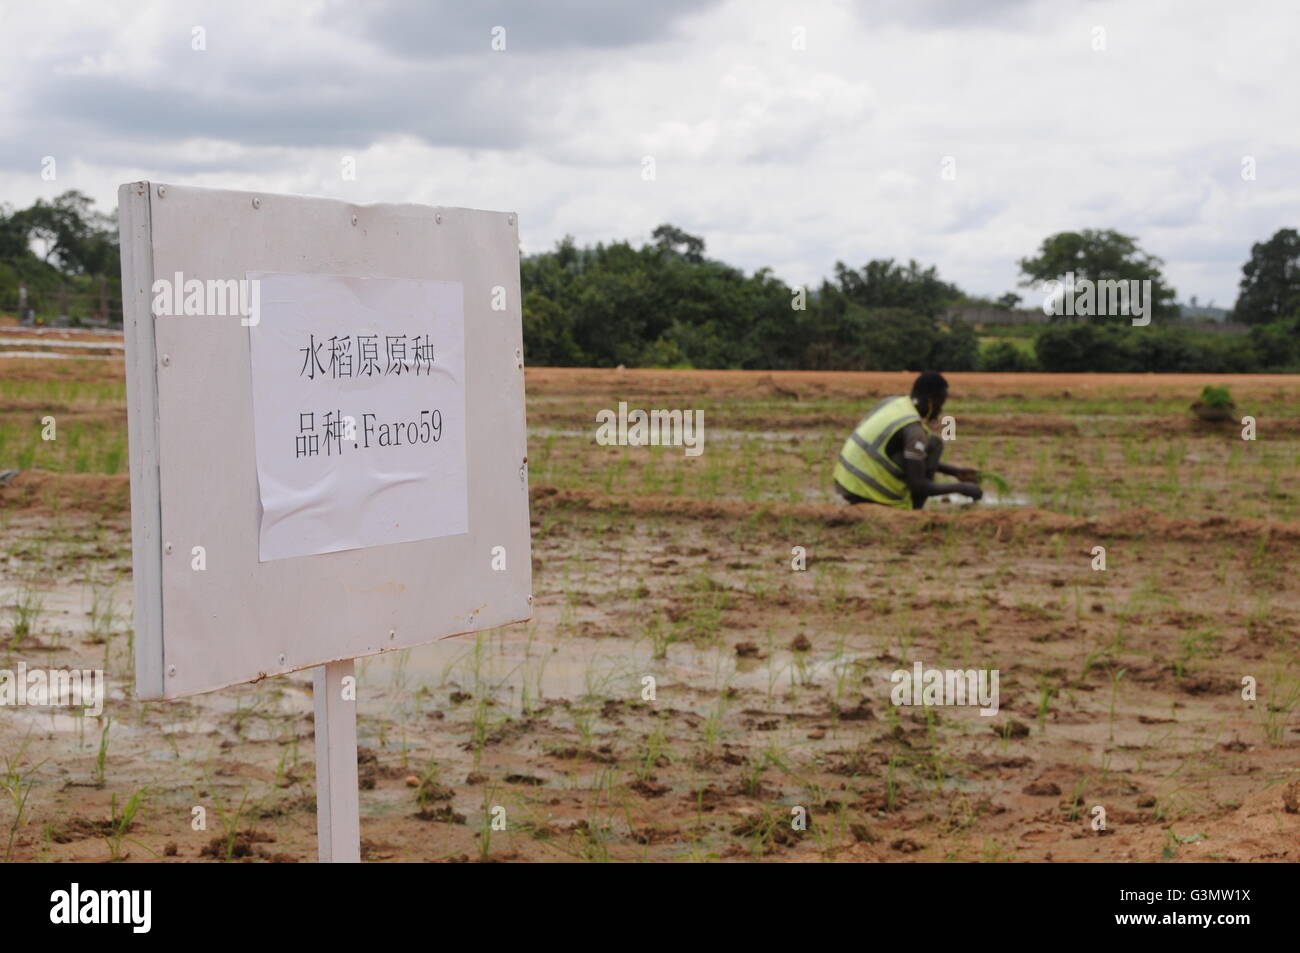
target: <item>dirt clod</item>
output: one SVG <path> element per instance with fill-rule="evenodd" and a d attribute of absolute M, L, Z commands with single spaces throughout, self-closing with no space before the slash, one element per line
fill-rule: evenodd
<path fill-rule="evenodd" d="M 1061 788 L 1056 783 L 1048 781 L 1035 781 L 1027 785 L 1022 789 L 1022 793 L 1032 796 L 1051 796 L 1055 797 L 1061 795 Z"/>
<path fill-rule="evenodd" d="M 1282 793 L 1282 798 L 1285 809 L 1288 813 L 1300 813 L 1300 781 L 1294 781 L 1285 788 Z"/>

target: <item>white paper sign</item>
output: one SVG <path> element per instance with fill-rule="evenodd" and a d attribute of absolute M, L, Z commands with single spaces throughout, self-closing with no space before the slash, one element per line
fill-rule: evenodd
<path fill-rule="evenodd" d="M 257 470 L 261 504 L 259 560 L 265 561 L 468 533 L 463 288 L 459 282 L 249 272 L 247 278 L 260 281 L 260 316 L 249 328 Z"/>

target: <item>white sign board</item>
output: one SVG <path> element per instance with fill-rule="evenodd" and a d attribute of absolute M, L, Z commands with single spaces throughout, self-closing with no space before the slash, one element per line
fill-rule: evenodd
<path fill-rule="evenodd" d="M 403 205 L 354 205 L 334 200 L 135 183 L 120 189 L 133 529 L 137 693 L 144 698 L 177 697 L 527 619 L 532 611 L 517 225 L 509 213 Z M 219 306 L 211 290 L 254 281 L 256 314 Z"/>
<path fill-rule="evenodd" d="M 259 555 L 263 561 L 468 533 L 468 483 L 466 462 L 463 286 L 457 282 L 252 273 L 248 279 L 260 282 L 258 322 L 250 327 L 257 468 L 262 510 Z"/>

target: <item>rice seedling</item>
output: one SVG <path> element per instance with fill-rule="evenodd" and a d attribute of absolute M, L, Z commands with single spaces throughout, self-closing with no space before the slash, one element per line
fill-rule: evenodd
<path fill-rule="evenodd" d="M 1007 863 L 1016 860 L 1014 849 L 992 837 L 985 835 L 982 840 L 980 859 L 981 863 Z"/>
<path fill-rule="evenodd" d="M 1270 744 L 1277 745 L 1284 742 L 1286 730 L 1292 714 L 1300 700 L 1300 679 L 1293 675 L 1287 676 L 1280 670 L 1275 672 L 1270 681 L 1272 689 L 1264 699 L 1260 709 L 1262 723 L 1266 738 Z"/>
<path fill-rule="evenodd" d="M 26 737 L 13 755 L 6 754 L 4 770 L 0 775 L 0 787 L 13 809 L 13 813 L 8 834 L 4 858 L 6 863 L 11 862 L 15 837 L 26 816 L 27 807 L 32 789 L 35 785 L 35 774 L 43 762 L 27 767 L 22 766 L 30 740 Z"/>
<path fill-rule="evenodd" d="M 103 717 L 101 721 L 100 739 L 97 753 L 93 778 L 93 787 L 102 788 L 105 783 L 106 760 L 109 748 L 109 734 L 112 721 L 111 717 Z"/>
<path fill-rule="evenodd" d="M 151 853 L 155 853 L 140 841 L 125 837 L 132 827 L 147 795 L 143 788 L 134 792 L 126 801 L 119 813 L 117 796 L 114 792 L 111 797 L 111 812 L 109 828 L 104 836 L 110 852 L 110 862 L 121 862 L 128 857 L 122 850 L 123 841 L 127 841 Z"/>
<path fill-rule="evenodd" d="M 507 813 L 505 807 L 496 803 L 497 787 L 494 783 L 485 787 L 480 807 L 480 822 L 478 834 L 479 844 L 479 863 L 490 862 L 493 833 L 497 830 L 508 830 Z"/>
<path fill-rule="evenodd" d="M 1046 679 L 1041 679 L 1039 687 L 1039 700 L 1037 710 L 1037 718 L 1040 734 L 1045 733 L 1047 716 L 1049 712 L 1052 699 L 1058 692 L 1058 688 L 1054 686 Z"/>
<path fill-rule="evenodd" d="M 1085 777 L 1075 783 L 1071 797 L 1069 811 L 1067 817 L 1068 821 L 1076 821 L 1081 817 L 1080 807 L 1089 779 Z"/>
<path fill-rule="evenodd" d="M 654 616 L 642 627 L 642 637 L 650 641 L 653 659 L 658 660 L 666 658 L 669 645 L 678 640 L 676 626 L 667 624 L 660 616 Z"/>
<path fill-rule="evenodd" d="M 18 648 L 23 641 L 34 633 L 37 620 L 43 611 L 44 597 L 30 578 L 20 583 L 10 608 L 13 619 L 11 630 L 11 648 Z"/>
<path fill-rule="evenodd" d="M 1113 741 L 1115 736 L 1114 731 L 1115 714 L 1119 683 L 1127 671 L 1127 668 L 1121 668 L 1112 674 L 1111 679 L 1111 690 L 1108 714 L 1109 734 L 1109 738 Z"/>
<path fill-rule="evenodd" d="M 224 853 L 224 861 L 228 862 L 233 859 L 236 840 L 240 831 L 240 826 L 249 802 L 249 791 L 246 787 L 241 790 L 241 798 L 238 807 L 228 808 L 222 799 L 214 793 L 213 799 L 223 831 Z M 212 791 L 211 780 L 207 780 L 208 786 Z"/>
<path fill-rule="evenodd" d="M 897 809 L 898 789 L 896 781 L 896 767 L 898 760 L 896 754 L 891 752 L 887 763 L 886 784 L 886 810 L 891 813 Z"/>
<path fill-rule="evenodd" d="M 1219 637 L 1216 631 L 1211 628 L 1194 633 L 1190 633 L 1180 638 L 1178 644 L 1181 652 L 1173 661 L 1173 669 L 1176 676 L 1181 679 L 1185 676 L 1192 660 L 1213 655 Z"/>

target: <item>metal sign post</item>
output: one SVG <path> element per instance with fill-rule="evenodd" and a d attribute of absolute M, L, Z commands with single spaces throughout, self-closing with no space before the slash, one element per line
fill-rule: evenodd
<path fill-rule="evenodd" d="M 318 842 L 320 862 L 360 862 L 360 850 L 356 721 L 355 701 L 348 698 L 347 679 L 355 687 L 355 667 L 352 659 L 317 667 L 314 675 Z"/>

